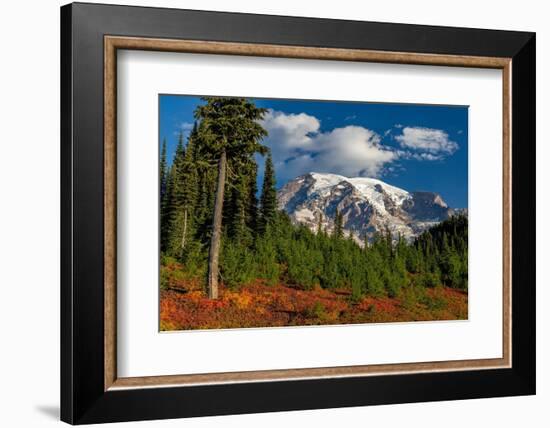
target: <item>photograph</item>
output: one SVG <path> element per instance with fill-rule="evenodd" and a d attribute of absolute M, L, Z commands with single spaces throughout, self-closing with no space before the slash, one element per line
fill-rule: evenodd
<path fill-rule="evenodd" d="M 388 408 L 395 423 L 425 427 L 428 413 L 439 426 L 451 412 L 456 426 L 474 425 L 481 415 L 497 416 L 491 422 L 506 428 L 543 416 L 539 383 L 549 379 L 536 360 L 541 348 L 537 294 L 548 290 L 539 279 L 537 246 L 545 247 L 547 233 L 536 225 L 548 210 L 536 203 L 541 160 L 536 122 L 539 97 L 537 49 L 547 36 L 542 16 L 521 4 L 495 14 L 495 7 L 455 8 L 450 15 L 432 5 L 412 4 L 316 4 L 315 12 L 297 2 L 219 6 L 202 2 L 121 5 L 91 2 L 49 6 L 37 1 L 31 14 L 27 4 L 19 19 L 7 20 L 8 30 L 23 40 L 6 45 L 16 52 L 7 89 L 14 120 L 4 146 L 29 152 L 7 156 L 12 221 L 6 221 L 13 274 L 6 282 L 6 331 L 22 349 L 7 358 L 54 349 L 26 367 L 8 362 L 8 387 L 25 399 L 10 408 L 8 426 L 115 423 L 182 424 L 179 420 L 253 426 L 349 426 L 360 420 L 387 426 Z M 29 100 L 38 105 L 40 137 L 18 143 L 29 124 Z M 40 380 L 28 394 L 20 373 Z M 21 340 L 21 332 L 36 332 L 36 340 Z M 20 32 L 21 22 L 39 31 Z M 47 287 L 47 272 L 58 289 Z"/>
<path fill-rule="evenodd" d="M 468 106 L 279 99 L 161 94 L 159 98 L 160 331 L 167 331 L 428 321 L 468 319 Z"/>

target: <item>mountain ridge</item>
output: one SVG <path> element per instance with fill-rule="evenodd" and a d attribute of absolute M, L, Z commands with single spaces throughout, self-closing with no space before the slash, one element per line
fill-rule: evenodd
<path fill-rule="evenodd" d="M 376 235 L 389 231 L 395 240 L 400 236 L 410 241 L 426 229 L 462 211 L 450 208 L 439 194 L 434 192 L 418 191 L 410 192 L 375 178 L 361 177 L 349 178 L 341 175 L 326 173 L 309 172 L 286 183 L 277 193 L 278 207 L 286 212 L 294 223 L 304 224 L 315 232 L 320 227 L 329 233 L 333 232 L 335 215 L 337 211 L 343 216 L 343 228 L 347 236 L 351 234 L 354 240 L 363 245 L 365 241 L 372 241 Z"/>

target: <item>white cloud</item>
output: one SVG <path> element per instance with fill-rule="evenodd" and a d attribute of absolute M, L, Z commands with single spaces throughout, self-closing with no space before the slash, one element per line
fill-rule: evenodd
<path fill-rule="evenodd" d="M 434 161 L 441 160 L 445 158 L 445 156 L 441 154 L 438 155 L 426 152 L 399 151 L 399 157 L 402 159 L 412 159 L 420 161 Z"/>
<path fill-rule="evenodd" d="M 447 133 L 442 130 L 417 127 L 404 127 L 398 124 L 381 135 L 372 130 L 361 126 L 349 125 L 323 132 L 319 119 L 306 113 L 288 114 L 280 111 L 268 110 L 261 123 L 268 133 L 264 143 L 270 147 L 277 172 L 277 179 L 281 184 L 300 175 L 313 171 L 334 173 L 350 177 L 361 176 L 377 177 L 386 172 L 401 168 L 396 161 L 401 160 L 434 161 L 441 160 L 458 150 L 458 144 L 450 140 Z M 392 138 L 400 144 L 401 148 L 393 147 L 383 144 L 384 138 Z M 394 137 L 394 131 L 396 128 L 402 132 Z"/>
<path fill-rule="evenodd" d="M 421 152 L 435 156 L 443 154 L 445 155 L 449 155 L 455 152 L 458 148 L 458 144 L 455 142 L 450 140 L 448 134 L 444 130 L 419 127 L 404 127 L 402 130 L 402 134 L 395 136 L 395 140 L 399 142 L 401 147 Z M 435 160 L 427 156 L 425 160 Z"/>
<path fill-rule="evenodd" d="M 311 171 L 330 172 L 347 176 L 376 176 L 380 175 L 385 166 L 398 158 L 398 154 L 389 148 L 382 145 L 380 135 L 373 131 L 360 126 L 347 126 L 326 132 L 320 132 L 320 120 L 304 113 L 292 114 L 269 110 L 261 123 L 268 132 L 265 143 L 271 148 L 279 179 L 283 182 L 294 177 Z"/>
<path fill-rule="evenodd" d="M 320 151 L 313 159 L 316 165 L 320 163 L 324 172 L 336 172 L 346 176 L 376 176 L 380 175 L 385 165 L 397 159 L 396 152 L 380 144 L 382 138 L 376 132 L 360 126 L 347 126 L 342 128 L 336 128 L 329 132 L 319 134 L 314 138 L 316 148 Z"/>
<path fill-rule="evenodd" d="M 318 119 L 305 113 L 295 114 L 287 114 L 269 109 L 262 121 L 262 125 L 268 132 L 268 137 L 265 141 L 271 148 L 275 162 L 297 155 L 302 150 L 306 150 L 310 148 L 312 144 L 312 135 L 317 134 L 320 128 L 320 123 Z"/>

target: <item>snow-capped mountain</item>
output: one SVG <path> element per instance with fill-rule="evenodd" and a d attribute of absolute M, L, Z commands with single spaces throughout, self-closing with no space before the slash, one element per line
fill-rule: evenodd
<path fill-rule="evenodd" d="M 448 207 L 439 194 L 428 192 L 411 192 L 389 185 L 378 179 L 361 177 L 349 178 L 334 174 L 312 172 L 291 180 L 278 191 L 278 207 L 288 213 L 293 222 L 305 224 L 313 231 L 317 231 L 320 220 L 322 229 L 331 232 L 334 227 L 334 220 L 337 210 L 343 217 L 343 225 L 346 236 L 351 232 L 356 241 L 363 244 L 366 239 L 371 240 L 376 233 L 385 233 L 388 229 L 396 239 L 399 234 L 406 239 L 411 240 L 425 230 L 458 212 Z"/>

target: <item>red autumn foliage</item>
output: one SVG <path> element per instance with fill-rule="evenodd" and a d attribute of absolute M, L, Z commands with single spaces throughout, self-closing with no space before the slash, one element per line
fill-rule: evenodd
<path fill-rule="evenodd" d="M 467 293 L 448 288 L 440 287 L 429 289 L 407 289 L 397 297 L 366 297 L 358 301 L 352 300 L 349 290 L 329 290 L 318 288 L 311 290 L 304 290 L 280 284 L 270 286 L 258 280 L 254 283 L 231 290 L 221 284 L 219 300 L 210 300 L 201 288 L 200 281 L 169 278 L 167 289 L 160 290 L 160 311 L 161 331 L 179 330 L 290 326 L 311 325 L 350 324 L 380 322 L 398 322 L 440 320 L 467 319 Z M 169 275 L 178 271 L 179 264 L 163 267 Z"/>

